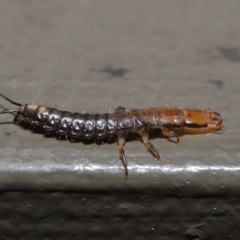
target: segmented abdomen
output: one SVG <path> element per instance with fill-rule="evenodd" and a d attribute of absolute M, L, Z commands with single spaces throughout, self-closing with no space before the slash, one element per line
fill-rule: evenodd
<path fill-rule="evenodd" d="M 56 109 L 51 108 L 41 105 L 26 105 L 22 107 L 22 108 L 20 113 L 15 116 L 14 122 L 17 124 L 26 123 L 30 123 L 34 127 L 39 127 L 43 129 L 48 133 L 52 133 L 60 136 L 67 137 L 71 139 L 75 139 L 98 140 L 108 138 L 112 138 L 116 135 L 118 130 L 127 129 L 135 127 L 135 121 L 131 119 L 123 113 L 122 117 L 117 113 L 94 114 L 72 113 L 67 111 L 63 111 Z"/>
<path fill-rule="evenodd" d="M 33 114 L 29 119 L 33 126 L 39 126 L 43 128 L 47 132 L 52 132 L 58 135 L 63 136 L 67 136 L 73 139 L 100 139 L 109 138 L 113 137 L 116 133 L 117 129 L 117 121 L 112 115 L 110 119 L 110 114 L 91 114 L 73 113 L 66 111 L 62 111 L 57 109 L 47 108 L 49 107 L 38 105 Z M 28 106 L 26 105 L 23 112 L 29 112 Z M 26 118 L 22 121 L 27 121 Z M 25 114 L 23 113 L 23 117 Z"/>

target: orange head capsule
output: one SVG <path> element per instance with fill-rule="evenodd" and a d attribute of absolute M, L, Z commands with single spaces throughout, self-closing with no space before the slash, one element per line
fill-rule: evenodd
<path fill-rule="evenodd" d="M 183 129 L 184 133 L 189 134 L 209 133 L 215 132 L 221 130 L 223 126 L 222 125 L 222 119 L 220 114 L 216 112 L 212 112 L 208 110 L 203 111 L 199 110 L 187 109 L 185 111 L 185 123 Z"/>

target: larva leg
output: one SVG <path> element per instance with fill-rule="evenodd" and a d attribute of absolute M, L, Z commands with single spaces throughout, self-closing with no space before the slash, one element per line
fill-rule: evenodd
<path fill-rule="evenodd" d="M 118 112 L 125 111 L 127 109 L 123 108 L 125 107 L 119 106 L 115 109 L 115 113 Z"/>
<path fill-rule="evenodd" d="M 128 179 L 128 175 L 127 162 L 125 154 L 124 147 L 126 137 L 126 133 L 125 135 L 124 131 L 120 131 L 117 133 L 118 137 L 118 142 L 119 156 L 125 170 L 125 179 Z"/>
<path fill-rule="evenodd" d="M 170 138 L 175 137 L 176 138 L 176 142 L 174 143 L 179 143 L 179 138 L 177 134 L 172 131 L 170 131 L 166 128 L 161 128 L 163 136 L 168 137 L 166 138 Z"/>
<path fill-rule="evenodd" d="M 148 151 L 156 158 L 159 163 L 160 161 L 160 157 L 158 151 L 154 145 L 149 141 L 149 129 L 147 128 L 143 128 L 139 133 L 141 136 L 143 142 Z"/>

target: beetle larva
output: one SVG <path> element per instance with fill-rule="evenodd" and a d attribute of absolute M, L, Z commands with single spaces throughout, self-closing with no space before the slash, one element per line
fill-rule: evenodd
<path fill-rule="evenodd" d="M 125 171 L 125 178 L 128 178 L 127 162 L 124 150 L 124 146 L 126 139 L 127 133 L 136 133 L 140 135 L 143 143 L 149 152 L 160 162 L 160 157 L 158 152 L 154 145 L 149 141 L 149 131 L 152 129 L 160 129 L 163 136 L 167 138 L 176 138 L 176 142 L 179 142 L 178 132 L 185 134 L 212 133 L 222 129 L 222 119 L 219 113 L 210 111 L 209 109 L 204 111 L 193 109 L 167 108 L 154 108 L 127 110 L 122 107 L 118 107 L 114 113 L 94 114 L 73 113 L 41 105 L 27 104 L 23 105 L 12 100 L 0 93 L 2 97 L 20 108 L 11 110 L 7 109 L 1 112 L 0 114 L 11 113 L 15 115 L 13 123 L 17 125 L 29 124 L 31 129 L 37 127 L 43 130 L 47 134 L 52 134 L 60 139 L 65 138 L 71 141 L 98 140 L 117 138 L 119 154 Z"/>

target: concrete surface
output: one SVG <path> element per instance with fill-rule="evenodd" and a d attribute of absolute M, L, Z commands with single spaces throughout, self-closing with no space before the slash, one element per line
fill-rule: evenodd
<path fill-rule="evenodd" d="M 0 188 L 2 196 L 0 208 L 12 211 L 12 217 L 4 215 L 5 211 L 1 211 L 2 227 L 2 236 L 9 240 L 14 226 L 14 211 L 18 212 L 18 223 L 27 216 L 37 218 L 35 212 L 36 208 L 26 208 L 23 215 L 19 209 L 9 207 L 22 199 L 36 204 L 40 209 L 53 207 L 55 215 L 59 210 L 50 199 L 55 190 L 64 195 L 63 201 L 69 198 L 69 209 L 81 199 L 84 194 L 93 198 L 90 208 L 94 205 L 98 212 L 105 195 L 110 196 L 103 205 L 112 208 L 120 196 L 125 196 L 130 207 L 139 200 L 140 204 L 136 209 L 137 214 L 129 214 L 126 225 L 114 235 L 117 240 L 123 237 L 133 238 L 141 227 L 147 227 L 147 222 L 157 221 L 153 238 L 171 239 L 223 239 L 222 237 L 237 239 L 239 230 L 239 215 L 240 149 L 239 145 L 240 59 L 240 1 L 219 1 L 179 1 L 134 1 L 58 0 L 44 1 L 28 0 L 14 1 L 1 0 L 0 19 L 0 92 L 21 103 L 35 103 L 48 105 L 73 111 L 100 112 L 113 110 L 120 105 L 129 109 L 164 106 L 190 107 L 201 109 L 212 107 L 223 116 L 225 129 L 219 134 L 211 134 L 181 137 L 179 146 L 159 138 L 152 141 L 161 154 L 162 163 L 158 164 L 154 158 L 147 152 L 140 141 L 127 142 L 125 149 L 128 160 L 130 180 L 125 181 L 123 168 L 118 157 L 117 144 L 94 145 L 74 144 L 67 141 L 57 141 L 10 124 L 0 124 Z M 61 236 L 67 238 L 69 231 L 60 234 L 55 227 L 69 222 L 68 216 L 61 213 L 60 223 L 42 214 L 36 224 L 47 227 L 43 223 L 48 222 L 52 238 Z M 29 221 L 22 221 L 14 236 L 20 234 L 23 239 L 34 235 L 34 231 L 21 231 L 20 228 L 33 228 L 37 225 L 28 226 Z M 134 222 L 144 216 L 151 202 L 157 203 L 151 208 L 158 213 L 142 222 L 142 226 L 136 226 Z M 77 233 L 71 238 L 77 238 L 82 234 L 98 239 L 105 228 L 98 227 L 93 235 L 88 235 L 90 230 L 85 226 L 85 232 Z M 179 211 L 167 212 L 162 215 L 160 209 L 164 206 L 171 210 L 177 203 L 182 206 Z M 35 230 L 35 236 L 48 237 L 48 232 L 45 227 L 43 231 Z M 1 115 L 1 123 L 12 121 L 12 115 Z M 88 215 L 89 229 L 94 221 L 94 209 Z M 11 104 L 1 98 L 0 103 L 3 107 L 12 108 Z M 158 226 L 162 224 L 163 217 L 168 224 L 165 232 Z M 102 214 L 99 218 L 111 220 L 111 213 Z M 192 224 L 201 232 L 196 234 L 191 232 Z M 143 200 L 147 196 L 150 201 L 148 207 Z M 215 209 L 226 209 L 218 215 Z M 74 217 L 81 223 L 81 216 Z M 121 223 L 116 221 L 112 229 Z M 39 203 L 40 196 L 46 200 Z M 205 226 L 211 226 L 210 233 Z M 102 237 L 113 238 L 110 234 Z M 121 203 L 116 208 L 121 211 Z M 130 233 L 123 230 L 131 228 Z M 176 225 L 173 231 L 173 221 Z M 120 216 L 123 221 L 127 219 Z"/>

